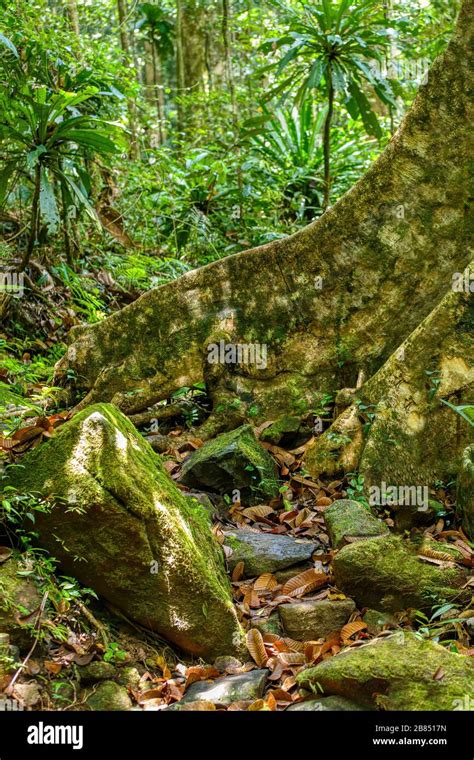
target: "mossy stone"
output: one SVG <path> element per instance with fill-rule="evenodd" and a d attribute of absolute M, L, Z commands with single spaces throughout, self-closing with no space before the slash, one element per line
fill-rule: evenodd
<path fill-rule="evenodd" d="M 332 503 L 324 512 L 324 518 L 332 544 L 335 548 L 339 548 L 346 543 L 347 537 L 362 538 L 367 538 L 376 536 L 387 535 L 389 531 L 385 523 L 373 515 L 369 508 L 354 500 L 340 499 Z"/>
<path fill-rule="evenodd" d="M 434 605 L 449 602 L 460 602 L 464 599 L 469 600 L 470 596 L 469 591 L 462 588 L 466 581 L 466 575 L 462 570 L 455 568 L 442 569 L 425 562 L 418 557 L 416 545 L 397 536 L 372 538 L 350 544 L 342 548 L 335 557 L 333 563 L 336 584 L 342 591 L 355 599 L 359 607 L 369 607 L 391 612 L 412 608 L 429 611 Z"/>
<path fill-rule="evenodd" d="M 279 606 L 280 617 L 287 635 L 295 640 L 308 641 L 326 637 L 332 632 L 340 630 L 347 622 L 350 616 L 355 609 L 355 604 L 351 599 L 345 600 L 319 600 L 297 601 Z"/>
<path fill-rule="evenodd" d="M 183 484 L 193 488 L 205 488 L 232 497 L 232 492 L 236 489 L 240 491 L 240 502 L 250 504 L 255 504 L 272 498 L 278 495 L 278 483 L 275 463 L 267 451 L 260 446 L 250 425 L 245 425 L 228 433 L 221 434 L 191 454 L 184 462 L 180 479 Z"/>
<path fill-rule="evenodd" d="M 18 622 L 18 618 L 26 617 L 40 607 L 42 595 L 31 575 L 23 576 L 18 574 L 26 571 L 19 558 L 12 557 L 0 564 L 0 631 L 9 634 L 11 642 L 17 644 L 20 648 L 29 647 L 34 636 L 26 627 Z"/>
<path fill-rule="evenodd" d="M 130 710 L 133 705 L 126 689 L 122 686 L 113 681 L 106 680 L 100 682 L 96 689 L 88 695 L 85 703 L 92 711 L 121 711 Z"/>
<path fill-rule="evenodd" d="M 301 672 L 296 679 L 301 688 L 323 689 L 324 694 L 342 696 L 372 708 L 376 706 L 388 710 L 419 710 L 434 711 L 459 709 L 456 705 L 466 702 L 466 695 L 473 696 L 474 666 L 472 658 L 452 652 L 430 640 L 424 640 L 412 633 L 401 632 L 387 638 L 377 639 L 363 646 L 343 652 Z M 435 677 L 442 672 L 442 678 Z"/>
<path fill-rule="evenodd" d="M 239 652 L 242 645 L 242 633 L 232 601 L 230 584 L 225 572 L 223 553 L 212 534 L 208 517 L 200 504 L 186 498 L 169 477 L 159 457 L 120 411 L 111 404 L 98 404 L 82 411 L 61 427 L 52 439 L 27 454 L 12 476 L 12 485 L 25 492 L 37 492 L 51 501 L 52 510 L 37 515 L 36 527 L 41 545 L 60 561 L 63 570 L 94 589 L 133 620 L 159 633 L 186 651 L 205 657 Z"/>
<path fill-rule="evenodd" d="M 81 682 L 85 684 L 89 683 L 93 683 L 104 680 L 109 680 L 113 679 L 116 673 L 115 667 L 110 663 L 103 661 L 94 661 L 87 665 L 79 668 L 79 678 Z"/>

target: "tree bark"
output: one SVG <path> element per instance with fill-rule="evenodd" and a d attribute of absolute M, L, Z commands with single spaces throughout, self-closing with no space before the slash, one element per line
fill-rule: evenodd
<path fill-rule="evenodd" d="M 128 12 L 126 0 L 117 0 L 117 8 L 119 24 L 119 31 L 124 63 L 128 64 L 132 57 L 129 36 L 127 26 L 127 14 Z M 137 128 L 137 113 L 136 104 L 133 98 L 128 98 L 127 102 L 128 120 L 131 138 L 129 156 L 133 159 L 137 157 L 138 153 Z"/>
<path fill-rule="evenodd" d="M 80 37 L 80 29 L 79 16 L 77 4 L 76 0 L 67 0 L 67 9 L 71 27 L 74 33 L 78 37 Z"/>
<path fill-rule="evenodd" d="M 325 393 L 354 384 L 361 369 L 369 378 L 443 297 L 455 273 L 469 264 L 467 212 L 469 181 L 465 160 L 471 148 L 467 96 L 471 62 L 469 13 L 473 12 L 473 0 L 463 3 L 456 32 L 445 53 L 435 61 L 428 79 L 387 148 L 363 178 L 317 221 L 290 237 L 217 261 L 143 295 L 140 299 L 97 325 L 72 329 L 72 345 L 58 366 L 56 382 L 65 381 L 68 369 L 75 370 L 75 394 L 86 394 L 79 407 L 95 401 L 111 401 L 129 413 L 137 413 L 182 387 L 205 381 L 213 403 L 213 421 L 202 431 L 206 435 L 244 418 L 256 422 L 287 412 L 302 414 L 310 412 Z M 209 363 L 210 350 L 221 342 L 247 346 L 255 361 Z"/>

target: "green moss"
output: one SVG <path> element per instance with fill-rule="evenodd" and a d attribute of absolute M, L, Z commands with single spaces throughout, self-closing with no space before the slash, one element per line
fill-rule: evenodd
<path fill-rule="evenodd" d="M 383 535 L 389 532 L 385 523 L 372 515 L 370 509 L 355 501 L 347 499 L 341 499 L 334 502 L 324 511 L 324 518 L 332 544 L 336 548 L 340 548 L 345 542 L 346 536 L 364 538 Z"/>
<path fill-rule="evenodd" d="M 357 601 L 359 607 L 365 606 L 395 612 L 411 607 L 423 610 L 430 610 L 434 605 L 446 602 L 457 602 L 468 601 L 470 596 L 468 590 L 462 588 L 466 580 L 465 572 L 456 568 L 442 569 L 427 563 L 418 558 L 416 546 L 396 536 L 389 536 L 358 541 L 341 548 L 334 560 L 334 569 L 337 586 Z"/>
<path fill-rule="evenodd" d="M 392 636 L 372 642 L 362 647 L 339 654 L 299 674 L 296 679 L 302 688 L 314 688 L 318 683 L 323 689 L 325 694 L 334 694 L 352 698 L 370 707 L 375 705 L 388 710 L 459 710 L 458 703 L 465 704 L 473 697 L 474 665 L 471 658 L 451 652 L 431 641 L 418 638 L 415 634 L 401 632 Z M 442 679 L 435 679 L 435 674 L 442 671 Z"/>
<path fill-rule="evenodd" d="M 226 653 L 239 646 L 239 631 L 221 549 L 212 535 L 205 509 L 187 498 L 171 480 L 159 457 L 118 409 L 109 404 L 99 404 L 83 410 L 61 428 L 54 438 L 29 453 L 12 476 L 12 485 L 25 492 L 37 492 L 55 502 L 51 513 L 38 515 L 37 522 L 41 545 L 59 559 L 64 569 L 94 589 L 138 622 L 159 632 L 184 648 L 199 654 L 211 651 Z"/>

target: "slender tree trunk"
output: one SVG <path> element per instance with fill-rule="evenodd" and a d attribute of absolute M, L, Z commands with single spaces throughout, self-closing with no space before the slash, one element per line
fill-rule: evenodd
<path fill-rule="evenodd" d="M 37 237 L 37 233 L 39 214 L 39 203 L 41 180 L 41 167 L 39 163 L 37 163 L 35 170 L 34 188 L 31 211 L 30 232 L 26 249 L 20 264 L 20 271 L 24 271 L 28 264 L 32 254 Z"/>
<path fill-rule="evenodd" d="M 164 103 L 161 72 L 161 62 L 157 53 L 155 41 L 151 40 L 153 72 L 153 79 L 154 97 L 158 119 L 158 130 L 160 145 L 163 144 L 166 138 L 164 122 Z"/>
<path fill-rule="evenodd" d="M 182 98 L 185 94 L 186 87 L 185 76 L 183 41 L 183 10 L 181 0 L 177 0 L 176 33 L 176 59 L 177 87 L 178 101 L 177 105 L 178 115 L 178 128 L 183 133 L 185 126 L 185 115 L 182 102 Z"/>
<path fill-rule="evenodd" d="M 123 55 L 124 63 L 128 64 L 131 58 L 131 48 L 127 26 L 127 14 L 128 12 L 126 0 L 117 0 L 117 7 L 118 13 L 120 38 Z M 133 98 L 127 98 L 128 121 L 131 137 L 129 154 L 130 158 L 136 158 L 138 154 L 137 125 L 137 113 L 136 104 Z"/>
<path fill-rule="evenodd" d="M 230 39 L 229 28 L 231 9 L 229 0 L 222 0 L 222 31 L 224 50 L 226 76 L 231 102 L 233 128 L 234 138 L 237 154 L 237 168 L 236 173 L 239 201 L 239 218 L 243 222 L 243 185 L 241 163 L 241 152 L 239 142 L 238 113 L 236 99 L 232 60 L 232 55 Z"/>
<path fill-rule="evenodd" d="M 80 31 L 79 16 L 77 4 L 76 0 L 67 0 L 67 10 L 71 27 L 74 33 L 78 37 L 80 37 Z"/>
<path fill-rule="evenodd" d="M 324 125 L 323 147 L 324 153 L 324 188 L 323 209 L 325 210 L 329 207 L 330 199 L 330 188 L 331 184 L 330 169 L 330 155 L 331 147 L 330 143 L 331 135 L 331 124 L 333 115 L 334 99 L 334 88 L 332 78 L 332 74 L 330 66 L 328 66 L 328 80 L 327 84 L 328 92 L 328 110 Z"/>

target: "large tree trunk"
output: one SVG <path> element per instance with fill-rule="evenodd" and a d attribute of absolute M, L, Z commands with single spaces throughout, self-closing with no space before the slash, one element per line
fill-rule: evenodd
<path fill-rule="evenodd" d="M 470 70 L 469 17 L 473 10 L 473 0 L 465 0 L 455 34 L 444 55 L 437 60 L 401 126 L 372 168 L 339 202 L 315 222 L 293 236 L 215 262 L 143 295 L 139 300 L 99 324 L 72 330 L 72 345 L 58 366 L 57 381 L 72 369 L 76 376 L 75 391 L 86 394 L 80 406 L 96 401 L 112 401 L 128 413 L 135 413 L 166 397 L 177 388 L 205 380 L 214 403 L 215 425 L 208 424 L 204 436 L 247 417 L 257 422 L 283 411 L 302 413 L 311 410 L 322 393 L 354 384 L 361 369 L 369 378 L 437 304 L 451 284 L 453 272 L 461 271 L 469 262 L 465 217 L 469 193 L 466 159 L 469 149 L 468 91 Z M 248 364 L 208 363 L 209 351 L 220 342 L 245 344 L 258 360 Z"/>

